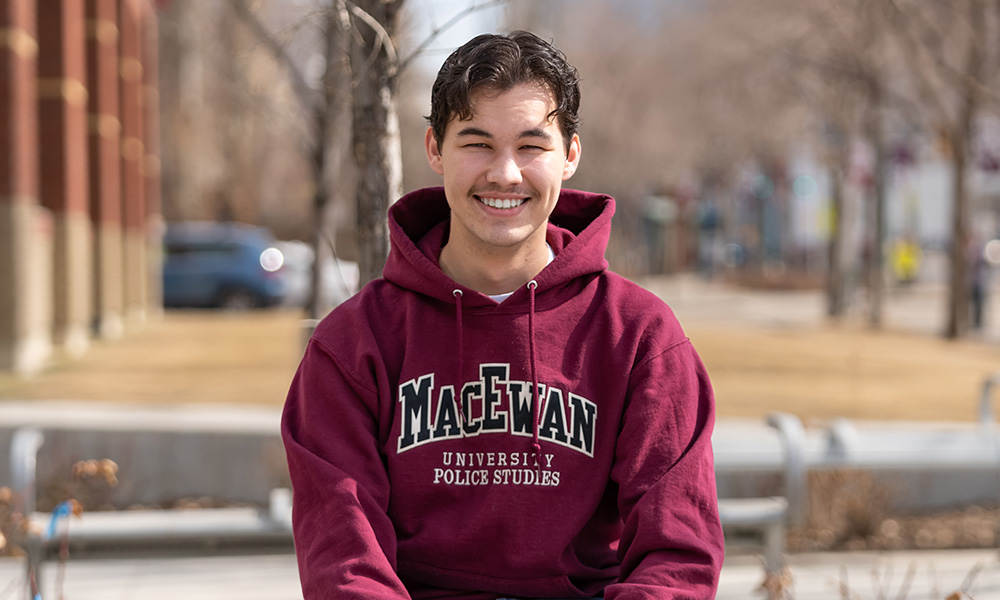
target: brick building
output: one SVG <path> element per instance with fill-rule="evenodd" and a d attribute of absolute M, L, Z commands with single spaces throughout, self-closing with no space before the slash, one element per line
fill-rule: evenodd
<path fill-rule="evenodd" d="M 27 373 L 40 369 L 54 353 L 80 354 L 94 337 L 116 338 L 131 324 L 140 323 L 159 310 L 160 212 L 156 14 L 154 0 L 0 0 L 0 370 Z"/>

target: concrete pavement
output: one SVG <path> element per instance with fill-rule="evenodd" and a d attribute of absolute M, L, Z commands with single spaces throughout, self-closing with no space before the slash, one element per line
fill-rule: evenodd
<path fill-rule="evenodd" d="M 62 574 L 57 564 L 47 563 L 41 580 L 44 599 L 59 598 L 57 580 L 61 578 L 63 597 L 74 600 L 179 600 L 302 600 L 294 554 L 281 555 L 165 558 L 133 560 L 70 560 Z M 0 598 L 21 600 L 25 576 L 23 560 L 3 558 L 0 562 Z"/>
<path fill-rule="evenodd" d="M 726 285 L 719 281 L 708 281 L 694 274 L 686 273 L 675 276 L 643 278 L 638 282 L 665 300 L 676 313 L 682 324 L 708 322 L 720 325 L 751 325 L 777 330 L 796 328 L 809 329 L 828 324 L 823 290 L 781 290 L 749 289 Z M 886 331 L 901 331 L 939 337 L 945 329 L 948 290 L 943 281 L 921 281 L 905 287 L 891 287 L 886 290 L 882 307 L 882 325 Z M 1000 281 L 994 281 L 987 298 L 983 329 L 969 337 L 1000 345 Z M 843 326 L 868 327 L 868 309 L 863 292 L 857 292 L 840 322 Z"/>
<path fill-rule="evenodd" d="M 955 598 L 974 598 L 978 600 L 1000 600 L 1000 566 L 997 550 L 956 550 L 952 551 L 825 553 L 790 555 L 787 582 L 790 597 L 799 600 L 841 600 L 845 599 L 870 600 L 890 598 L 944 600 L 960 590 L 967 595 Z M 743 600 L 756 597 L 767 597 L 756 592 L 763 581 L 759 561 L 750 556 L 730 557 L 723 569 L 717 600 Z"/>
<path fill-rule="evenodd" d="M 136 560 L 69 560 L 63 575 L 55 564 L 49 565 L 42 578 L 47 597 L 55 597 L 57 578 L 62 577 L 64 596 L 73 600 L 177 600 L 301 600 L 294 555 L 279 555 L 150 559 Z M 926 551 L 924 552 L 807 554 L 790 556 L 786 582 L 787 597 L 799 600 L 841 600 L 846 597 L 859 600 L 890 598 L 943 600 L 958 590 L 977 600 L 1000 600 L 1000 564 L 996 550 Z M 764 580 L 760 561 L 752 556 L 729 557 L 722 571 L 717 600 L 745 600 L 765 597 L 759 589 Z M 0 598 L 20 598 L 17 591 L 24 582 L 23 563 L 17 559 L 1 559 L 0 564 Z"/>

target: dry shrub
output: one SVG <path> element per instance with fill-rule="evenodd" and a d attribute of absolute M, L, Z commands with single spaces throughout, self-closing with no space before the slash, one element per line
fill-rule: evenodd
<path fill-rule="evenodd" d="M 62 502 L 72 499 L 80 504 L 84 510 L 107 510 L 113 508 L 112 497 L 113 491 L 119 484 L 118 474 L 119 470 L 118 464 L 109 459 L 93 459 L 78 461 L 70 466 L 71 478 L 68 480 L 57 480 L 41 487 L 38 502 L 39 509 L 56 507 Z"/>
<path fill-rule="evenodd" d="M 1000 510 L 991 507 L 977 506 L 919 514 L 901 514 L 892 510 L 893 486 L 867 472 L 858 470 L 810 472 L 808 481 L 809 507 L 805 525 L 790 532 L 788 542 L 790 551 L 937 549 L 997 547 Z"/>
<path fill-rule="evenodd" d="M 878 483 L 870 472 L 844 469 L 826 472 L 815 472 L 810 474 L 808 486 L 811 503 L 808 521 L 816 525 L 825 526 L 835 532 L 839 540 L 846 541 L 856 538 L 865 538 L 875 534 L 888 514 L 891 497 L 890 491 L 883 485 Z"/>
<path fill-rule="evenodd" d="M 888 518 L 892 493 L 884 484 L 877 482 L 870 472 L 848 469 L 810 472 L 808 476 L 808 511 L 804 528 L 791 536 L 790 545 L 799 550 L 840 549 L 857 550 L 866 546 L 866 540 L 882 534 L 882 526 Z"/>

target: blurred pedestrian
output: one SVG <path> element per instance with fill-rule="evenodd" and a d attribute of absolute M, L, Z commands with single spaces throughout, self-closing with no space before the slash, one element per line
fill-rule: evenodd
<path fill-rule="evenodd" d="M 706 279 L 710 279 L 714 276 L 717 251 L 717 232 L 721 226 L 721 219 L 715 203 L 712 199 L 705 199 L 699 205 L 695 219 L 698 231 L 698 262 L 700 274 Z"/>
<path fill-rule="evenodd" d="M 392 247 L 383 276 L 333 311 L 316 329 L 290 390 L 281 424 L 294 491 L 293 525 L 305 598 L 572 597 L 713 599 L 723 556 L 711 445 L 715 401 L 705 368 L 668 307 L 655 296 L 610 271 L 604 257 L 615 203 L 609 196 L 561 189 L 580 163 L 578 74 L 558 49 L 528 32 L 476 37 L 448 57 L 434 84 L 425 146 L 431 168 L 443 177 L 444 187 L 412 191 L 389 210 Z"/>
<path fill-rule="evenodd" d="M 920 266 L 922 255 L 920 247 L 911 236 L 901 236 L 895 240 L 891 250 L 891 265 L 896 281 L 903 285 L 909 285 L 915 282 Z"/>
<path fill-rule="evenodd" d="M 984 323 L 984 308 L 988 297 L 989 271 L 989 264 L 985 255 L 985 248 L 975 236 L 970 241 L 968 254 L 969 258 L 968 265 L 969 273 L 970 307 L 972 328 L 977 331 L 982 330 Z"/>

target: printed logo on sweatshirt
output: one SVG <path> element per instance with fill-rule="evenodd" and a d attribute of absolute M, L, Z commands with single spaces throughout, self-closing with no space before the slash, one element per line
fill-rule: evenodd
<path fill-rule="evenodd" d="M 445 385 L 435 392 L 435 377 L 433 373 L 414 378 L 400 385 L 398 395 L 402 421 L 397 447 L 399 453 L 434 442 L 497 433 L 533 438 L 533 397 L 530 382 L 509 380 L 510 364 L 480 364 L 480 380 L 465 383 L 459 392 L 465 418 L 459 415 L 455 386 Z M 539 429 L 539 438 L 593 457 L 597 412 L 597 404 L 576 394 L 539 383 L 539 397 L 543 399 Z"/>

